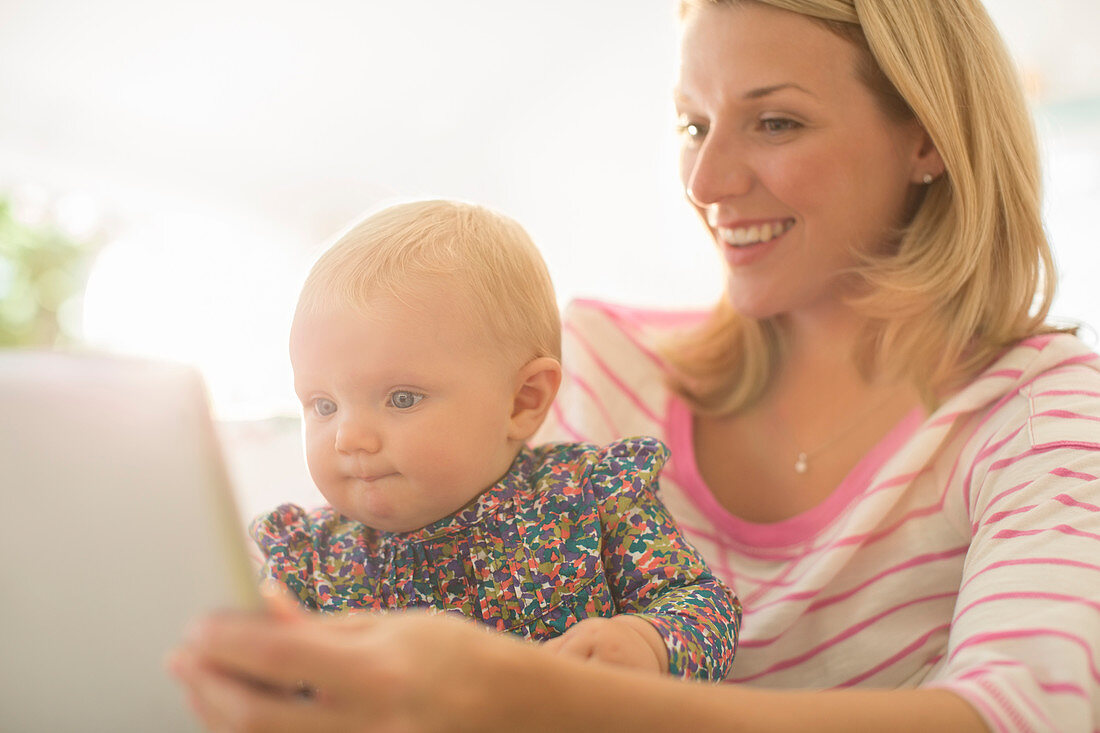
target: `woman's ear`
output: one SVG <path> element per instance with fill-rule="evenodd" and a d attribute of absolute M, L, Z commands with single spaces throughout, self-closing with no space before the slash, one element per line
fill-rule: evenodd
<path fill-rule="evenodd" d="M 939 151 L 926 131 L 920 127 L 920 141 L 913 162 L 912 182 L 926 184 L 940 177 L 945 171 L 945 165 Z"/>
<path fill-rule="evenodd" d="M 557 359 L 550 357 L 539 357 L 530 361 L 522 367 L 517 375 L 508 435 L 511 440 L 525 441 L 533 435 L 541 425 L 553 402 L 562 380 L 562 367 Z"/>

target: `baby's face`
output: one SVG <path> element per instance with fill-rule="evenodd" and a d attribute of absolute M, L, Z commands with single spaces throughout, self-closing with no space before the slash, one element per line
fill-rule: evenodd
<path fill-rule="evenodd" d="M 518 369 L 498 352 L 482 330 L 462 317 L 459 305 L 442 294 L 428 293 L 412 308 L 387 295 L 370 301 L 367 317 L 352 308 L 337 308 L 318 314 L 297 316 L 291 331 L 291 354 L 296 392 L 302 404 L 307 463 L 316 485 L 331 505 L 346 516 L 381 530 L 399 532 L 420 528 L 459 509 L 500 478 L 508 470 L 518 445 L 508 437 Z"/>

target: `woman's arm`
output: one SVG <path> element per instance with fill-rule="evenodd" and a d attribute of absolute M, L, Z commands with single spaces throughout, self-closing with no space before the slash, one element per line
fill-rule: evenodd
<path fill-rule="evenodd" d="M 987 730 L 967 703 L 950 692 L 941 690 L 808 692 L 781 692 L 681 681 L 555 655 L 536 645 L 487 632 L 469 622 L 417 613 L 341 618 L 229 614 L 205 618 L 169 664 L 188 689 L 194 706 L 210 729 L 218 731 L 443 731 L 530 731 L 595 730 L 635 732 L 691 729 L 701 731 L 909 731 L 946 730 L 963 732 Z M 317 691 L 309 699 L 296 692 L 304 681 Z"/>

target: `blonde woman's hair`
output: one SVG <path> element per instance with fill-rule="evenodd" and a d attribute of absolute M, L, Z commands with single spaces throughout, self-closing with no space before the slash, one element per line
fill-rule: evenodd
<path fill-rule="evenodd" d="M 914 214 L 887 250 L 861 254 L 855 274 L 868 286 L 849 302 L 869 320 L 854 355 L 861 372 L 911 380 L 931 406 L 939 394 L 970 379 L 1008 346 L 1032 334 L 1057 329 L 1044 325 L 1055 287 L 1054 264 L 1041 220 L 1040 170 L 1034 131 L 1015 66 L 980 0 L 680 0 L 681 17 L 696 8 L 757 2 L 808 16 L 857 47 L 861 57 L 856 71 L 887 114 L 898 120 L 915 118 L 929 135 L 945 164 L 945 174 L 927 186 Z M 673 386 L 701 413 L 727 413 L 743 408 L 763 394 L 782 357 L 782 318 L 757 321 L 739 315 L 724 298 L 698 330 L 680 335 L 665 345 Z"/>
<path fill-rule="evenodd" d="M 417 295 L 426 287 L 453 291 L 458 297 L 454 303 L 485 329 L 486 340 L 527 360 L 542 356 L 561 357 L 561 332 L 559 311 L 549 273 L 541 255 L 524 229 L 515 220 L 481 206 L 447 200 L 429 200 L 394 205 L 376 212 L 346 230 L 316 261 L 305 281 L 298 302 L 297 313 L 313 313 L 335 307 L 364 308 L 377 295 L 392 296 L 415 307 Z"/>

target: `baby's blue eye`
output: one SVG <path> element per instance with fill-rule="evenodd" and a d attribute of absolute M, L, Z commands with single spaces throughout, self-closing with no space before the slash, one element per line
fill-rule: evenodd
<path fill-rule="evenodd" d="M 313 402 L 313 408 L 316 414 L 322 417 L 326 417 L 336 412 L 337 408 L 336 403 L 331 400 L 323 398 L 319 398 Z"/>
<path fill-rule="evenodd" d="M 400 390 L 390 393 L 389 402 L 393 407 L 400 409 L 408 409 L 414 406 L 424 398 L 423 394 L 405 390 Z"/>

